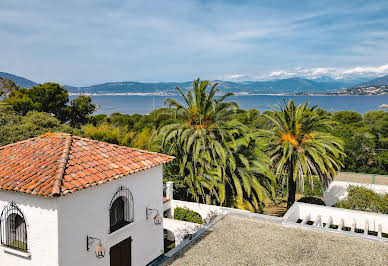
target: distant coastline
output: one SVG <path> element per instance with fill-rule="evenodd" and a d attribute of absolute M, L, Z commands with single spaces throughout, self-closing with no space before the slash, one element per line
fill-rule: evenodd
<path fill-rule="evenodd" d="M 297 105 L 305 102 L 310 101 L 312 105 L 317 105 L 321 108 L 330 111 L 352 110 L 360 113 L 364 113 L 373 110 L 380 110 L 384 104 L 388 104 L 388 95 L 375 96 L 364 95 L 360 96 L 356 95 L 349 95 L 350 97 L 343 95 L 286 95 L 262 94 L 258 95 L 246 94 L 241 95 L 234 95 L 231 99 L 239 104 L 241 108 L 248 110 L 254 108 L 262 112 L 267 110 L 271 110 L 271 106 L 277 104 L 281 104 L 284 100 L 293 99 Z M 91 96 L 94 103 L 100 106 L 96 113 L 99 114 L 110 114 L 116 112 L 130 114 L 138 113 L 141 114 L 147 114 L 156 109 L 163 107 L 164 99 L 171 98 L 180 99 L 178 95 L 161 95 L 139 94 L 123 95 L 123 93 L 116 94 L 110 93 L 109 95 L 97 94 Z M 78 95 L 71 94 L 70 100 L 78 96 Z"/>
<path fill-rule="evenodd" d="M 339 93 L 331 93 L 333 92 L 325 93 L 260 93 L 242 92 L 238 92 L 233 94 L 236 96 L 310 96 L 314 97 L 315 96 L 379 96 L 388 95 L 388 94 L 361 94 Z M 175 93 L 165 92 L 153 92 L 148 93 L 132 92 L 134 93 L 129 92 L 123 93 L 125 92 L 120 92 L 114 93 L 116 92 L 108 93 L 105 92 L 101 93 L 82 92 L 77 93 L 71 92 L 70 91 L 69 96 L 77 96 L 81 95 L 92 96 L 166 96 L 166 97 L 170 96 L 173 97 L 179 95 Z M 222 96 L 222 93 L 217 94 Z"/>

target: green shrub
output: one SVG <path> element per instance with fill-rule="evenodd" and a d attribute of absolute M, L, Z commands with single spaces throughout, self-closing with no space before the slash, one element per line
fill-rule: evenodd
<path fill-rule="evenodd" d="M 304 197 L 300 199 L 299 198 L 298 202 L 314 204 L 318 205 L 322 205 L 325 206 L 325 204 L 323 200 L 319 198 L 315 197 Z"/>
<path fill-rule="evenodd" d="M 348 195 L 347 199 L 339 201 L 335 204 L 335 207 L 364 211 L 379 213 L 388 214 L 388 194 L 381 194 L 377 193 L 370 189 L 360 186 L 349 186 L 347 190 L 348 191 Z"/>
<path fill-rule="evenodd" d="M 305 178 L 304 187 L 304 192 L 300 194 L 302 194 L 306 197 L 323 197 L 323 189 L 320 181 L 318 177 L 313 175 L 312 180 Z"/>
<path fill-rule="evenodd" d="M 176 207 L 174 210 L 174 219 L 188 222 L 200 224 L 203 224 L 203 220 L 199 214 L 187 208 Z"/>

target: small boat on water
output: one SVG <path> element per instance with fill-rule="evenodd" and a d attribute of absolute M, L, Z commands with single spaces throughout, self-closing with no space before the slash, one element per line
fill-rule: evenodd
<path fill-rule="evenodd" d="M 378 107 L 381 108 L 388 108 L 388 104 L 382 104 Z"/>

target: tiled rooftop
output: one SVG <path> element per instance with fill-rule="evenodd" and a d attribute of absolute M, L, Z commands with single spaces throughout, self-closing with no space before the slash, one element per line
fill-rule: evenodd
<path fill-rule="evenodd" d="M 20 192 L 47 197 L 56 197 L 92 186 L 98 185 L 125 176 L 171 161 L 173 157 L 162 154 L 150 152 L 70 135 L 62 133 L 47 133 L 45 135 L 0 147 L 0 189 Z"/>

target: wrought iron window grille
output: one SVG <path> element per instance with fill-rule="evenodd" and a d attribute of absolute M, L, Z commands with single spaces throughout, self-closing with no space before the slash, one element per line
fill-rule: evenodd
<path fill-rule="evenodd" d="M 109 213 L 110 217 L 110 233 L 111 233 L 117 230 L 134 221 L 134 202 L 132 194 L 129 189 L 123 186 L 120 186 L 114 195 L 110 203 Z"/>
<path fill-rule="evenodd" d="M 27 230 L 26 221 L 24 215 L 15 202 L 12 201 L 3 209 L 0 218 L 1 244 L 11 248 L 23 251 L 28 251 L 27 238 Z"/>

